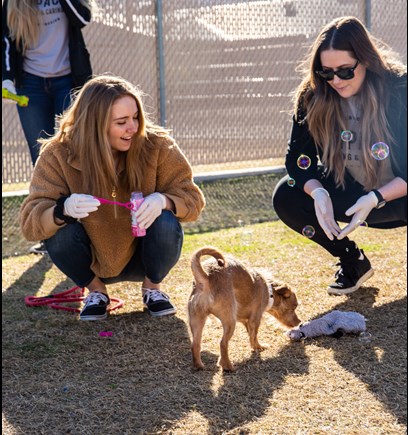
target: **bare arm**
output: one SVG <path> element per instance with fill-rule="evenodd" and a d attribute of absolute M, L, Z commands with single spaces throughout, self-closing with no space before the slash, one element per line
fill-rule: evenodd
<path fill-rule="evenodd" d="M 403 197 L 407 195 L 407 182 L 400 177 L 396 177 L 388 183 L 377 190 L 381 193 L 385 201 L 389 202 L 389 201 Z"/>

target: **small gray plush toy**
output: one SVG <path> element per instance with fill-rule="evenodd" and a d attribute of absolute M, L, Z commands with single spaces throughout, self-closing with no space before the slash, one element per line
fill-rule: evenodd
<path fill-rule="evenodd" d="M 366 319 L 360 314 L 356 312 L 342 312 L 337 310 L 333 310 L 320 318 L 302 324 L 296 328 L 291 330 L 286 333 L 291 340 L 298 340 L 324 335 L 332 336 L 338 339 L 346 333 L 351 333 L 358 334 L 366 331 Z"/>

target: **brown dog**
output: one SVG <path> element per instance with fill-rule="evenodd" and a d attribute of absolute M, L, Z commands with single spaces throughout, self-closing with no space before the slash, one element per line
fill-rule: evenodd
<path fill-rule="evenodd" d="M 207 317 L 211 314 L 219 318 L 223 326 L 224 333 L 220 345 L 220 357 L 219 364 L 224 371 L 233 371 L 234 369 L 228 355 L 228 344 L 234 332 L 237 321 L 243 322 L 248 332 L 252 349 L 259 352 L 265 348 L 258 342 L 257 336 L 262 316 L 265 311 L 271 314 L 285 326 L 291 328 L 301 323 L 295 312 L 298 303 L 295 293 L 285 284 L 279 284 L 271 280 L 264 271 L 246 267 L 231 255 L 224 256 L 214 247 L 205 247 L 196 251 L 191 258 L 191 266 L 194 277 L 193 289 L 188 302 L 189 323 L 192 334 L 192 343 L 191 347 L 194 367 L 201 370 L 204 366 L 200 357 L 202 333 Z M 213 257 L 201 263 L 200 258 L 205 255 Z"/>

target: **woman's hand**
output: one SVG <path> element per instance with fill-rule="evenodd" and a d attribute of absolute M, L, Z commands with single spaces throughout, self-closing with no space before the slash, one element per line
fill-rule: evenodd
<path fill-rule="evenodd" d="M 314 200 L 314 204 L 316 216 L 321 227 L 329 239 L 332 240 L 340 234 L 341 230 L 334 218 L 333 206 L 328 191 L 322 187 L 318 187 L 313 190 L 310 194 Z"/>
<path fill-rule="evenodd" d="M 369 193 L 359 198 L 356 203 L 345 212 L 346 216 L 354 215 L 350 222 L 341 232 L 337 237 L 338 240 L 341 240 L 358 227 L 363 223 L 373 208 L 377 207 L 378 200 L 374 192 L 369 192 Z"/>
<path fill-rule="evenodd" d="M 2 81 L 2 89 L 4 89 L 8 91 L 10 93 L 14 95 L 18 94 L 16 92 L 16 90 L 14 84 L 11 80 L 7 79 Z M 2 101 L 9 103 L 13 103 L 16 104 L 17 102 L 16 100 L 5 97 L 6 98 L 2 98 Z"/>
<path fill-rule="evenodd" d="M 161 215 L 162 210 L 166 208 L 166 197 L 158 192 L 148 195 L 138 209 L 135 214 L 138 224 L 142 228 L 146 229 L 150 227 L 157 217 Z"/>
<path fill-rule="evenodd" d="M 2 88 L 7 90 L 11 93 L 13 94 L 17 94 L 16 91 L 14 83 L 11 80 L 7 79 L 2 81 Z"/>
<path fill-rule="evenodd" d="M 90 195 L 84 194 L 76 194 L 74 193 L 65 200 L 64 205 L 63 211 L 64 215 L 72 217 L 78 219 L 87 217 L 90 213 L 96 211 L 100 205 L 100 201 Z"/>

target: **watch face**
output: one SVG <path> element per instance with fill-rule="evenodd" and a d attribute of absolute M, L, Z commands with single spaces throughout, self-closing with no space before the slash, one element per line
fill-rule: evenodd
<path fill-rule="evenodd" d="M 384 201 L 381 201 L 377 204 L 376 208 L 378 209 L 383 207 L 384 205 L 385 207 L 386 201 L 382 200 Z"/>

